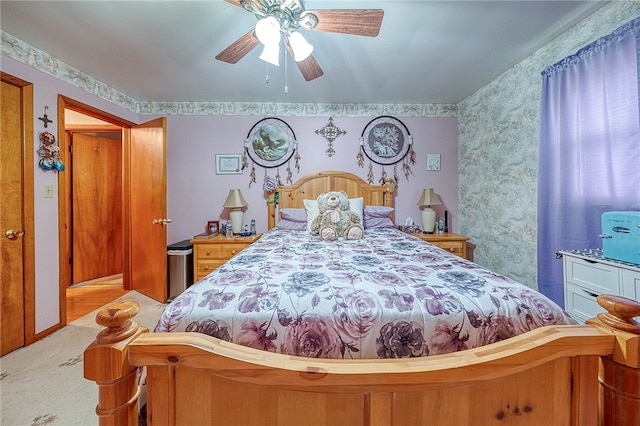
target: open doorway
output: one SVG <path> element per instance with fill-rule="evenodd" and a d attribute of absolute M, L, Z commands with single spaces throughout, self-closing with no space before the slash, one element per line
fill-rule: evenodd
<path fill-rule="evenodd" d="M 114 172 L 115 167 L 107 165 L 107 182 L 100 182 L 101 185 L 114 185 L 110 177 L 115 173 L 121 175 L 121 183 L 115 185 L 121 188 L 121 207 L 115 207 L 109 197 L 102 201 L 111 207 L 110 216 L 120 215 L 121 219 L 122 242 L 122 286 L 110 286 L 118 291 L 108 295 L 102 301 L 93 296 L 85 297 L 76 304 L 90 311 L 105 304 L 128 291 L 136 291 L 159 302 L 167 302 L 167 276 L 166 225 L 172 221 L 166 217 L 166 117 L 160 117 L 138 124 L 133 123 L 64 96 L 58 94 L 58 112 L 69 110 L 104 122 L 104 126 L 94 122 L 73 125 L 65 123 L 65 113 L 58 114 L 58 133 L 60 137 L 60 155 L 65 164 L 69 163 L 72 133 L 119 133 L 121 138 L 118 142 L 121 148 L 121 170 Z M 59 253 L 60 283 L 60 323 L 62 327 L 70 321 L 67 317 L 67 292 L 72 285 L 72 252 L 73 238 L 70 214 L 73 191 L 70 172 L 58 173 Z M 89 241 L 87 252 L 93 250 L 99 253 L 98 259 L 93 259 L 94 263 L 103 261 L 105 250 L 116 252 L 116 248 L 104 249 L 105 243 L 95 243 L 101 234 Z M 90 220 L 90 228 L 102 231 L 101 225 L 94 225 Z"/>
<path fill-rule="evenodd" d="M 64 191 L 68 198 L 66 220 L 68 224 L 68 285 L 66 289 L 66 319 L 70 322 L 96 309 L 126 293 L 123 286 L 123 249 L 124 245 L 122 229 L 123 155 L 122 128 L 79 111 L 65 109 L 65 138 L 68 148 L 66 171 L 68 175 Z"/>

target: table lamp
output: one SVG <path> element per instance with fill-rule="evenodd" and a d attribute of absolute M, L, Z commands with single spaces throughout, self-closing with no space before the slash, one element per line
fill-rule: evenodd
<path fill-rule="evenodd" d="M 425 207 L 422 211 L 423 232 L 429 234 L 434 233 L 436 219 L 436 215 L 435 211 L 430 206 L 436 205 L 440 205 L 442 204 L 440 200 L 436 194 L 433 188 L 427 188 L 429 189 L 424 189 L 420 198 L 417 203 L 418 206 Z"/>
<path fill-rule="evenodd" d="M 234 234 L 239 234 L 242 232 L 243 218 L 244 214 L 242 208 L 248 205 L 241 193 L 239 189 L 231 189 L 225 202 L 223 207 L 231 209 L 229 214 L 232 225 L 232 229 Z"/>

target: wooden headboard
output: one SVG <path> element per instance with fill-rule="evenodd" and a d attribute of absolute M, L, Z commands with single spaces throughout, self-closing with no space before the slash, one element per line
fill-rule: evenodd
<path fill-rule="evenodd" d="M 278 220 L 278 209 L 291 208 L 304 208 L 303 199 L 315 199 L 324 192 L 344 190 L 350 198 L 364 198 L 364 206 L 383 206 L 394 207 L 395 184 L 391 178 L 387 178 L 384 185 L 371 185 L 358 176 L 350 173 L 337 171 L 322 171 L 305 176 L 292 185 L 286 186 L 280 186 L 275 190 L 269 193 L 267 198 L 268 208 L 268 229 L 274 228 Z M 277 192 L 278 194 L 277 204 L 274 200 Z"/>

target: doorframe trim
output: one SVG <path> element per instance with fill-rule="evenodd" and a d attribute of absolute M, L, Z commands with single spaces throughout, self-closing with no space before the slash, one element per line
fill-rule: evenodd
<path fill-rule="evenodd" d="M 70 197 L 66 190 L 69 182 L 68 173 L 58 173 L 58 195 L 59 269 L 59 291 L 60 323 L 61 327 L 67 324 L 66 317 L 66 290 L 70 284 L 70 269 L 68 261 L 70 254 L 70 227 L 68 222 L 71 202 Z M 122 128 L 123 158 L 127 149 L 128 141 L 125 136 L 129 128 L 137 124 L 60 94 L 59 93 L 57 106 L 58 116 L 57 124 L 58 128 L 58 135 L 65 135 L 59 138 L 60 144 L 60 158 L 63 163 L 68 163 L 69 145 L 64 110 L 69 109 L 93 117 Z M 129 283 L 129 270 L 125 267 L 123 271 L 123 283 Z M 129 174 L 129 164 L 123 160 L 123 174 Z M 123 262 L 125 266 L 128 261 L 123 249 Z M 126 241 L 123 248 L 126 249 Z M 124 197 L 123 199 L 123 210 L 124 208 Z M 125 193 L 123 190 L 123 198 Z"/>
<path fill-rule="evenodd" d="M 23 294 L 24 316 L 24 346 L 28 345 L 36 341 L 35 320 L 35 239 L 34 174 L 34 116 L 33 99 L 34 89 L 33 84 L 29 82 L 0 71 L 0 80 L 20 88 L 21 94 L 22 158 L 23 165 L 22 170 L 23 187 L 22 192 L 22 219 L 25 233 L 23 237 Z"/>

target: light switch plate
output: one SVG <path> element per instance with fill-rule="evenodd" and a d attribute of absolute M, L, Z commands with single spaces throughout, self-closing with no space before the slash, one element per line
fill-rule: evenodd
<path fill-rule="evenodd" d="M 43 198 L 53 198 L 53 185 L 48 184 L 43 186 Z"/>

